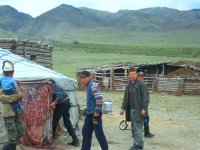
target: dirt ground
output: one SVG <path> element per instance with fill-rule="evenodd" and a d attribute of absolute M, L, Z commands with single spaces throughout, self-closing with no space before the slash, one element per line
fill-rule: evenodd
<path fill-rule="evenodd" d="M 150 117 L 150 131 L 156 135 L 152 138 L 144 138 L 144 150 L 200 150 L 200 97 L 198 96 L 194 97 L 190 96 L 178 96 L 169 95 L 165 93 L 159 94 L 151 94 L 151 102 L 149 107 Z M 119 122 L 125 118 L 119 115 L 120 106 L 122 95 L 122 91 L 115 94 L 111 93 L 103 93 L 106 98 L 113 100 L 113 109 L 112 113 L 106 114 L 103 115 L 103 121 L 104 131 L 108 141 L 110 150 L 128 150 L 133 142 L 131 135 L 130 124 L 126 130 L 119 130 Z M 71 141 L 71 137 L 67 136 L 63 134 L 59 138 L 54 141 L 54 147 L 49 148 L 47 149 L 66 150 L 68 149 L 73 150 L 80 150 L 80 147 L 75 148 L 67 145 L 66 143 Z M 92 146 L 91 150 L 101 150 L 101 149 L 96 139 L 94 133 L 93 135 Z M 84 120 L 83 117 L 79 124 L 80 131 L 77 132 L 81 145 L 82 139 L 81 131 Z M 35 150 L 34 148 L 26 147 L 26 149 L 31 150 Z M 82 100 L 81 103 L 85 103 Z"/>

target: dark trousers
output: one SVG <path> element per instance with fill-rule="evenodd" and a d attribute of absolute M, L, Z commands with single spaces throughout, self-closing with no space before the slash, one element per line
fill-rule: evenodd
<path fill-rule="evenodd" d="M 63 121 L 66 128 L 73 140 L 77 140 L 77 137 L 71 123 L 70 119 L 70 115 L 69 111 L 70 107 L 70 102 L 68 101 L 66 102 L 61 103 L 63 104 L 57 104 L 55 110 L 54 109 L 53 122 L 53 136 L 55 136 L 55 134 L 56 128 L 58 124 L 61 117 L 63 117 Z"/>
<path fill-rule="evenodd" d="M 89 150 L 91 149 L 92 135 L 93 131 L 95 131 L 95 134 L 98 141 L 100 145 L 102 150 L 108 150 L 108 146 L 106 138 L 103 131 L 102 122 L 102 115 L 100 114 L 101 115 L 97 118 L 96 119 L 96 123 L 92 122 L 94 121 L 94 117 L 93 114 L 86 114 L 86 116 L 82 131 L 83 138 L 82 145 L 82 146 L 81 150 Z"/>
<path fill-rule="evenodd" d="M 132 136 L 134 140 L 133 147 L 139 147 L 143 148 L 144 146 L 144 142 L 142 137 L 143 127 L 143 121 L 135 118 L 134 113 L 135 115 L 135 110 L 133 109 L 132 108 L 130 112 L 131 118 L 131 126 Z"/>
<path fill-rule="evenodd" d="M 144 120 L 144 126 L 149 126 L 149 115 L 147 115 L 149 114 L 145 115 Z"/>

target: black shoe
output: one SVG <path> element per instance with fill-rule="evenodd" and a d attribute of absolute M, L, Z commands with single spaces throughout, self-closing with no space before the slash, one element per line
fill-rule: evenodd
<path fill-rule="evenodd" d="M 129 150 L 138 150 L 143 149 L 143 146 L 137 146 L 136 145 L 132 146 Z"/>
<path fill-rule="evenodd" d="M 150 133 L 144 134 L 144 138 L 145 137 L 149 138 L 154 137 L 154 134 L 153 134 L 149 132 Z"/>
<path fill-rule="evenodd" d="M 2 148 L 1 150 L 16 150 L 16 144 L 14 143 L 7 143 L 9 144 L 5 144 Z"/>
<path fill-rule="evenodd" d="M 10 143 L 9 146 L 9 150 L 16 150 L 16 148 L 17 144 L 13 143 Z"/>
<path fill-rule="evenodd" d="M 9 144 L 5 144 L 2 148 L 1 150 L 9 150 Z"/>
<path fill-rule="evenodd" d="M 70 142 L 72 143 L 68 143 L 68 145 L 75 146 L 75 147 L 79 147 L 80 144 L 78 140 L 74 141 Z"/>

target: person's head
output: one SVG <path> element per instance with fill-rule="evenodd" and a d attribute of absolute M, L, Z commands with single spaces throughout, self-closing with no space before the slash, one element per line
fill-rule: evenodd
<path fill-rule="evenodd" d="M 53 100 L 55 100 L 57 96 L 57 93 L 59 93 L 59 89 L 57 87 L 59 86 L 57 86 L 55 81 L 53 79 L 49 79 L 50 83 L 51 81 L 52 87 L 52 92 Z"/>
<path fill-rule="evenodd" d="M 137 68 L 134 67 L 130 67 L 128 71 L 128 73 L 130 80 L 137 80 Z"/>
<path fill-rule="evenodd" d="M 138 80 L 144 80 L 144 73 L 142 72 L 138 72 L 137 77 L 138 75 Z"/>
<path fill-rule="evenodd" d="M 14 71 L 14 64 L 10 61 L 7 60 L 3 62 L 2 69 L 4 76 L 9 76 L 13 77 Z"/>
<path fill-rule="evenodd" d="M 91 80 L 90 72 L 86 71 L 83 71 L 79 73 L 78 76 L 80 77 L 80 81 L 85 85 Z"/>

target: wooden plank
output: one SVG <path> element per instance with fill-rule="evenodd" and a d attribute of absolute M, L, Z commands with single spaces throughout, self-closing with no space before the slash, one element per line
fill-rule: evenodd
<path fill-rule="evenodd" d="M 6 43 L 16 42 L 17 43 L 18 42 L 18 38 L 0 38 L 0 42 L 8 42 Z"/>
<path fill-rule="evenodd" d="M 45 59 L 41 58 L 42 59 L 36 58 L 36 60 L 31 60 L 34 62 L 42 63 L 47 64 L 51 64 L 53 62 L 49 59 Z M 30 57 L 26 57 L 28 56 L 24 57 L 29 60 L 30 60 Z"/>
<path fill-rule="evenodd" d="M 31 51 L 45 53 L 49 53 L 52 52 L 48 49 L 45 49 L 32 47 L 26 47 L 25 45 L 24 49 L 28 50 L 26 51 Z M 17 48 L 18 50 L 18 47 Z"/>
<path fill-rule="evenodd" d="M 32 55 L 36 55 L 36 57 L 40 56 L 41 57 L 51 57 L 51 53 L 43 53 L 31 51 L 26 51 L 26 55 L 28 56 Z M 24 53 L 24 51 L 20 51 L 22 50 L 18 51 L 11 51 L 18 55 L 23 55 Z"/>
<path fill-rule="evenodd" d="M 7 48 L 8 47 L 10 48 L 14 45 L 11 43 L 0 43 L 0 47 L 3 48 Z"/>

